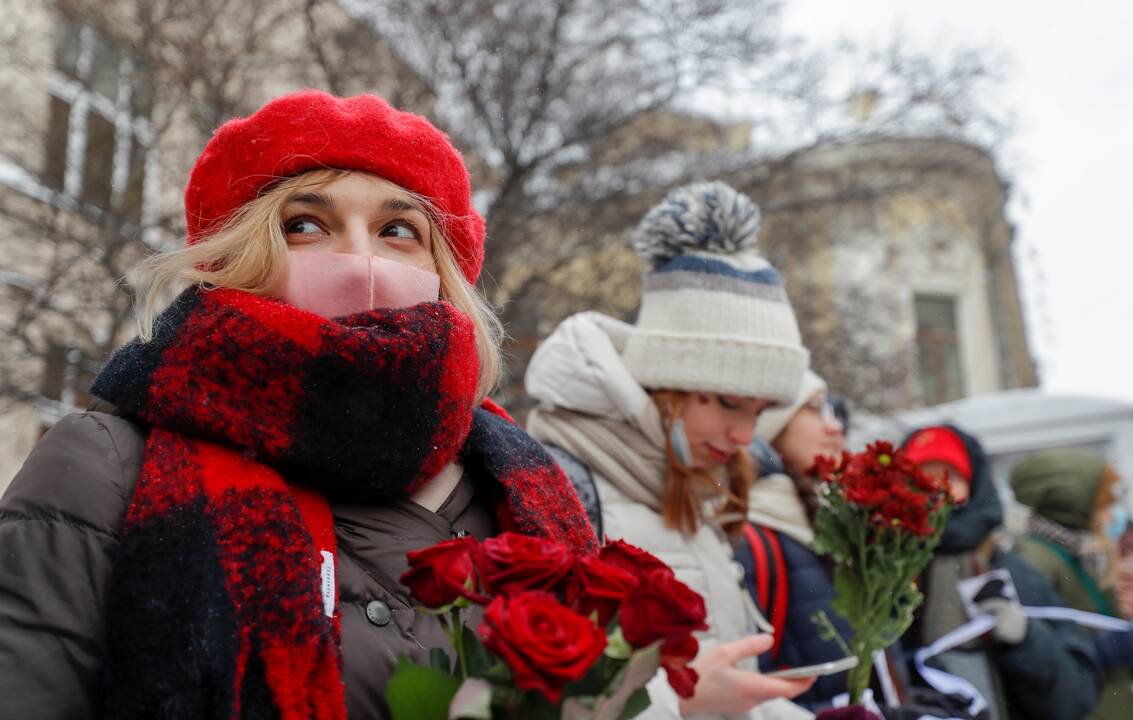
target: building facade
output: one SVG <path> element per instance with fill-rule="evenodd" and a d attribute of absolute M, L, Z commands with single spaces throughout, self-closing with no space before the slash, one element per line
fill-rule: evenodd
<path fill-rule="evenodd" d="M 991 157 L 980 148 L 953 140 L 904 138 L 819 147 L 755 175 L 755 181 L 746 183 L 744 171 L 732 175 L 736 184 L 749 190 L 764 209 L 764 249 L 784 275 L 816 370 L 826 377 L 835 391 L 845 393 L 860 410 L 879 415 L 990 392 L 1038 385 L 1035 364 L 1029 351 L 1012 250 L 1014 230 L 1005 217 L 1006 188 Z"/>
<path fill-rule="evenodd" d="M 341 94 L 375 91 L 399 106 L 433 117 L 435 96 L 364 21 L 351 16 L 337 0 L 185 0 L 176 4 L 140 0 L 0 0 L 6 22 L 0 32 L 0 91 L 13 102 L 0 117 L 0 389 L 0 487 L 6 484 L 42 432 L 62 415 L 86 404 L 85 389 L 108 353 L 134 334 L 134 267 L 147 255 L 183 242 L 181 192 L 190 166 L 214 129 L 227 118 L 247 113 L 278 93 L 317 86 Z M 910 138 L 817 147 L 769 163 L 753 160 L 749 128 L 666 111 L 645 115 L 594 147 L 584 163 L 560 169 L 555 181 L 577 187 L 580 205 L 534 208 L 534 231 L 562 241 L 556 258 L 518 244 L 506 275 L 496 278 L 500 299 L 512 304 L 509 378 L 499 398 L 522 411 L 522 368 L 538 341 L 569 313 L 596 308 L 632 321 L 640 288 L 640 268 L 627 240 L 633 224 L 671 187 L 695 177 L 722 178 L 756 198 L 764 212 L 762 250 L 783 273 L 816 369 L 859 410 L 880 415 L 1001 389 L 1035 386 L 1037 379 L 1027 344 L 1012 256 L 1012 230 L 1004 215 L 1006 189 L 988 153 L 957 141 Z M 468 158 L 481 190 L 493 183 L 484 163 Z"/>
<path fill-rule="evenodd" d="M 1013 230 L 1005 215 L 1007 189 L 987 151 L 959 141 L 929 138 L 904 138 L 822 145 L 770 162 L 753 161 L 754 151 L 732 135 L 698 127 L 701 138 L 727 138 L 713 146 L 689 148 L 674 140 L 664 150 L 687 149 L 684 178 L 655 173 L 652 184 L 612 191 L 583 207 L 558 207 L 544 216 L 543 231 L 561 236 L 561 246 L 573 249 L 566 260 L 524 268 L 536 282 L 525 303 L 528 332 L 515 334 L 514 397 L 521 395 L 522 361 L 565 315 L 585 309 L 598 309 L 632 322 L 640 294 L 640 266 L 628 242 L 633 224 L 673 186 L 694 178 L 721 178 L 755 198 L 763 213 L 760 248 L 782 274 L 815 368 L 859 412 L 879 416 L 989 392 L 1037 385 L 1036 369 L 1028 346 L 1013 257 Z M 660 159 L 668 166 L 679 164 L 662 152 Z"/>
<path fill-rule="evenodd" d="M 248 113 L 276 94 L 307 87 L 326 88 L 342 94 L 375 91 L 399 105 L 428 114 L 433 98 L 365 22 L 350 16 L 336 0 L 283 0 L 276 2 L 189 0 L 178 3 L 152 3 L 141 0 L 0 0 L 4 21 L 0 89 L 11 102 L 0 116 L 0 381 L 0 490 L 9 481 L 36 440 L 58 417 L 86 405 L 85 389 L 110 351 L 134 334 L 134 267 L 151 252 L 178 246 L 183 240 L 182 190 L 191 165 L 215 128 L 227 118 Z"/>

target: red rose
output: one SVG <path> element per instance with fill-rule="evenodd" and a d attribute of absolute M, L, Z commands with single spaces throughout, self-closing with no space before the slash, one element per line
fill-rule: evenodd
<path fill-rule="evenodd" d="M 639 579 L 630 572 L 592 556 L 583 556 L 576 563 L 566 591 L 567 604 L 588 618 L 594 612 L 598 612 L 598 626 L 605 627 L 621 605 L 639 585 Z"/>
<path fill-rule="evenodd" d="M 651 554 L 637 547 L 620 540 L 616 540 L 603 545 L 599 550 L 599 557 L 602 561 L 628 571 L 637 577 L 642 578 L 653 570 L 662 570 L 672 573 L 672 569 Z"/>
<path fill-rule="evenodd" d="M 698 678 L 698 672 L 687 665 L 697 656 L 699 649 L 699 644 L 695 637 L 688 635 L 681 639 L 665 642 L 660 649 L 661 654 L 660 661 L 666 672 L 669 684 L 680 697 L 689 698 L 693 696 Z"/>
<path fill-rule="evenodd" d="M 501 657 L 511 670 L 515 684 L 519 689 L 540 691 L 552 703 L 560 702 L 565 684 L 580 680 L 602 655 L 607 642 L 605 632 L 590 620 L 562 606 L 551 593 L 540 591 L 526 591 L 510 597 L 497 597 L 488 605 L 478 633 L 487 649 Z"/>
<path fill-rule="evenodd" d="M 574 557 L 570 549 L 564 544 L 511 532 L 505 532 L 495 537 L 487 539 L 478 546 L 474 558 L 484 590 L 492 594 L 512 595 L 527 590 L 541 590 L 554 591 L 569 572 L 574 562 Z"/>
<path fill-rule="evenodd" d="M 702 597 L 676 578 L 669 568 L 656 569 L 648 573 L 632 596 L 622 607 L 620 622 L 624 637 L 634 648 L 642 648 L 657 640 L 675 641 L 681 639 L 695 631 L 707 629 L 705 604 Z"/>
<path fill-rule="evenodd" d="M 401 576 L 400 580 L 425 607 L 433 609 L 451 604 L 461 597 L 480 603 L 486 602 L 487 598 L 475 591 L 475 579 L 471 554 L 477 543 L 473 537 L 463 537 L 406 553 L 410 569 Z"/>

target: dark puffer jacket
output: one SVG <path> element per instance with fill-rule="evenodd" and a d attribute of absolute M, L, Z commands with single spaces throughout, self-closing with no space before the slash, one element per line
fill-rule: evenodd
<path fill-rule="evenodd" d="M 774 577 L 774 565 L 769 565 L 771 583 L 787 581 L 788 609 L 777 659 L 768 652 L 759 658 L 761 671 L 767 672 L 782 668 L 799 667 L 837 660 L 845 655 L 835 640 L 824 640 L 812 618 L 819 611 L 824 612 L 844 639 L 850 639 L 853 633 L 845 620 L 833 610 L 834 587 L 831 568 L 807 546 L 781 531 L 776 536 L 782 549 L 786 578 Z M 835 696 L 847 692 L 847 672 L 818 678 L 812 689 L 794 699 L 795 703 L 812 710 L 828 707 Z M 753 553 L 745 537 L 736 549 L 736 559 L 744 568 L 747 588 L 758 605 L 759 599 Z M 764 445 L 756 458 L 759 463 L 759 478 L 766 478 L 786 472 L 777 455 Z M 770 617 L 770 608 L 760 607 L 765 616 Z"/>
<path fill-rule="evenodd" d="M 836 642 L 822 638 L 812 618 L 817 611 L 825 612 L 841 636 L 848 640 L 853 636 L 847 623 L 832 608 L 834 593 L 831 572 L 816 554 L 804 545 L 781 533 L 777 536 L 783 553 L 787 575 L 789 604 L 778 657 L 773 659 L 769 653 L 760 657 L 760 670 L 767 672 L 782 668 L 799 667 L 837 660 L 845 655 Z M 834 697 L 847 691 L 847 672 L 819 677 L 812 689 L 792 700 L 797 704 L 812 710 L 829 706 Z M 745 582 L 753 597 L 758 597 L 751 552 L 745 540 L 737 549 L 736 556 L 745 569 Z M 765 614 L 770 610 L 760 607 Z"/>
<path fill-rule="evenodd" d="M 1003 683 L 1004 698 L 987 698 L 989 702 L 1004 708 L 1010 720 L 1081 720 L 1089 716 L 1097 701 L 1103 678 L 1089 635 L 1075 624 L 1029 619 L 1026 638 L 1018 645 L 1003 645 L 984 638 L 981 649 Z M 937 558 L 966 554 L 976 558 L 981 548 L 986 548 L 992 532 L 1002 524 L 1003 514 L 1002 505 L 990 474 L 990 464 L 982 447 L 974 437 L 952 427 L 966 447 L 972 470 L 971 496 L 968 503 L 952 512 L 936 554 Z M 1009 570 L 1023 606 L 1060 606 L 1065 604 L 1050 582 L 1036 569 L 1021 557 L 996 549 L 976 561 L 985 563 L 984 571 L 1003 568 Z M 923 613 L 933 612 L 934 606 L 961 602 L 956 588 L 938 588 L 921 584 L 927 598 Z M 910 660 L 914 650 L 924 644 L 922 616 L 905 635 L 901 644 Z M 910 677 L 915 672 L 906 665 Z"/>
<path fill-rule="evenodd" d="M 1050 450 L 1030 456 L 1013 469 L 1011 483 L 1017 499 L 1034 510 L 1035 514 L 1063 527 L 1068 535 L 1085 532 L 1091 525 L 1107 463 L 1102 456 L 1078 450 Z M 1073 547 L 1062 546 L 1034 531 L 1016 540 L 1015 551 L 1034 565 L 1052 582 L 1070 607 L 1083 611 L 1115 615 L 1119 605 L 1115 588 L 1104 588 L 1085 568 Z M 1101 663 L 1106 669 L 1106 682 L 1092 720 L 1126 720 L 1133 716 L 1133 630 L 1099 634 L 1095 643 Z"/>
<path fill-rule="evenodd" d="M 39 443 L 0 501 L 0 671 L 0 717 L 39 720 L 90 718 L 99 716 L 99 678 L 104 645 L 104 618 L 108 585 L 126 510 L 140 469 L 145 439 L 144 429 L 110 413 L 90 412 L 64 417 Z M 343 672 L 348 718 L 387 718 L 383 689 L 401 654 L 428 665 L 428 647 L 447 647 L 447 640 L 434 617 L 415 612 L 405 588 L 396 580 L 406 568 L 405 551 L 446 540 L 462 530 L 481 538 L 493 533 L 494 521 L 467 475 L 436 514 L 407 500 L 380 507 L 332 505 L 338 550 L 337 579 L 341 599 Z"/>

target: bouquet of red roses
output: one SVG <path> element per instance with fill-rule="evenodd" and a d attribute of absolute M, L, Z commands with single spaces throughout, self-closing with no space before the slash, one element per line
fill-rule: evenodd
<path fill-rule="evenodd" d="M 692 633 L 706 628 L 704 599 L 678 580 L 671 569 L 651 554 L 618 540 L 602 547 L 597 555 L 578 556 L 562 543 L 507 532 L 479 543 L 467 536 L 408 553 L 409 570 L 400 578 L 427 612 L 438 616 L 455 649 L 455 662 L 441 649 L 431 650 L 431 667 L 418 666 L 403 657 L 388 685 L 386 698 L 395 720 L 426 720 L 524 718 L 621 720 L 634 717 L 650 704 L 643 685 L 663 666 L 673 689 L 683 697 L 691 697 L 698 675 L 688 664 L 697 654 L 698 644 Z M 462 615 L 475 606 L 483 607 L 483 617 L 475 633 L 467 626 Z"/>
<path fill-rule="evenodd" d="M 858 658 L 858 665 L 850 671 L 848 680 L 851 703 L 857 704 L 870 681 L 873 653 L 896 642 L 912 623 L 914 611 L 924 600 L 914 581 L 930 561 L 952 507 L 946 478 L 929 476 L 888 443 L 876 442 L 859 454 L 844 453 L 840 459 L 820 457 L 811 471 L 819 478 L 819 507 L 815 521 L 815 552 L 831 556 L 835 564 L 833 607 L 852 627 L 854 635 L 848 647 L 824 615 L 815 616 L 825 638 L 839 641 L 845 651 Z"/>

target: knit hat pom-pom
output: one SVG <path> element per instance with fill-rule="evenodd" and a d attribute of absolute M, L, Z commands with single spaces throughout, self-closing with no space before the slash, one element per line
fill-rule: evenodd
<path fill-rule="evenodd" d="M 759 209 L 748 197 L 721 181 L 698 183 L 681 187 L 670 192 L 663 201 L 654 207 L 642 218 L 633 233 L 633 245 L 639 256 L 653 268 L 659 267 L 673 258 L 693 252 L 704 252 L 718 254 L 733 254 L 742 250 L 754 248 L 758 238 L 761 216 Z"/>

